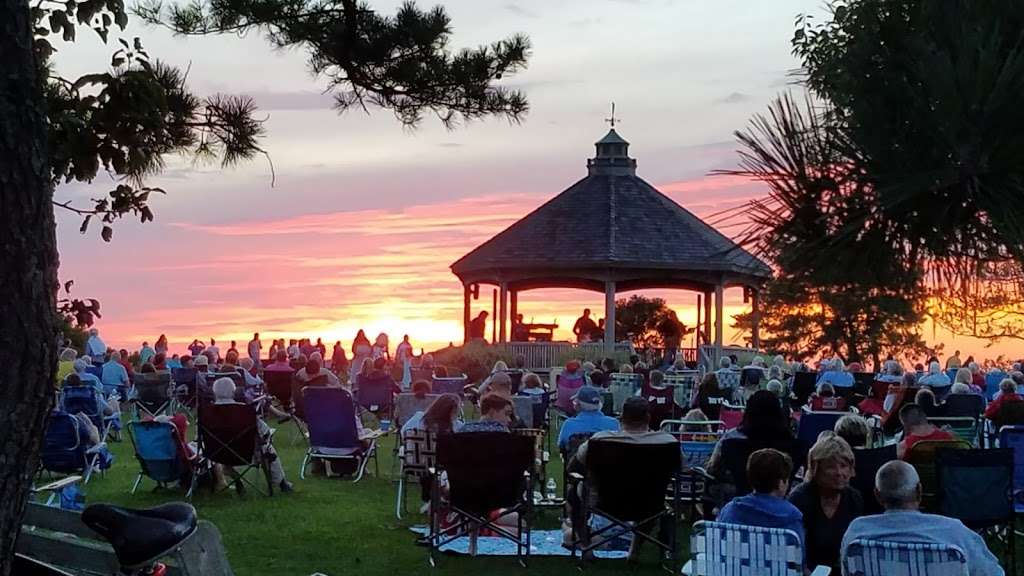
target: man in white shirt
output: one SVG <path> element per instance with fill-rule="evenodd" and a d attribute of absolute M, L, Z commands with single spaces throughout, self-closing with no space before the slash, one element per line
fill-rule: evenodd
<path fill-rule="evenodd" d="M 124 392 L 131 386 L 131 382 L 125 369 L 119 361 L 119 357 L 116 353 L 112 353 L 108 361 L 103 364 L 102 369 L 101 381 L 103 385 L 105 393 L 108 395 L 116 391 L 120 392 L 124 397 Z"/>
<path fill-rule="evenodd" d="M 86 344 L 85 354 L 100 362 L 104 356 L 107 348 L 104 342 L 100 339 L 98 329 L 92 327 L 89 331 L 89 337 Z"/>
<path fill-rule="evenodd" d="M 261 366 L 260 357 L 262 346 L 259 335 L 259 333 L 254 333 L 253 339 L 248 344 L 247 348 L 249 358 L 253 359 L 253 364 L 258 368 Z"/>
<path fill-rule="evenodd" d="M 215 363 L 221 359 L 219 348 L 216 344 L 214 339 L 212 337 L 210 340 L 210 344 L 205 350 L 206 354 L 212 355 L 212 359 Z"/>

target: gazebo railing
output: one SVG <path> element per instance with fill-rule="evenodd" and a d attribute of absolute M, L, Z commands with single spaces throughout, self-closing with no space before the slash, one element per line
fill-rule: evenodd
<path fill-rule="evenodd" d="M 499 351 L 511 358 L 521 354 L 526 360 L 526 367 L 531 370 L 546 370 L 564 364 L 568 359 L 572 358 L 595 361 L 602 359 L 606 356 L 604 344 L 599 342 L 595 343 L 574 344 L 567 342 L 510 342 L 495 344 Z M 629 342 L 615 344 L 614 354 L 617 360 L 625 360 L 635 351 Z"/>

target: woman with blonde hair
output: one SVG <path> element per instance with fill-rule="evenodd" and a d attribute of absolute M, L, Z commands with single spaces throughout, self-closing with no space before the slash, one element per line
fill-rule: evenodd
<path fill-rule="evenodd" d="M 838 570 L 842 538 L 851 522 L 862 514 L 864 508 L 862 495 L 849 484 L 855 473 L 854 453 L 847 441 L 830 431 L 824 431 L 819 437 L 808 453 L 804 482 L 795 488 L 788 499 L 802 512 L 806 538 L 805 542 L 806 566 L 830 566 L 834 572 Z"/>

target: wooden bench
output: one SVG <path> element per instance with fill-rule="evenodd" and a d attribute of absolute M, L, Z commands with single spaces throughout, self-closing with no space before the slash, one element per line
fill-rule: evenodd
<path fill-rule="evenodd" d="M 25 515 L 16 545 L 16 552 L 80 574 L 110 575 L 118 573 L 119 565 L 111 546 L 83 523 L 78 512 L 64 510 L 35 503 L 28 503 Z M 221 539 L 219 530 L 209 521 L 200 520 L 195 532 L 171 553 L 161 560 L 168 566 L 167 576 L 233 576 Z"/>

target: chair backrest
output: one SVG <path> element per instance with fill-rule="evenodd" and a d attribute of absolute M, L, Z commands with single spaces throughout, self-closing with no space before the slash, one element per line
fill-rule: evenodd
<path fill-rule="evenodd" d="M 499 432 L 470 432 L 438 436 L 437 442 L 437 465 L 447 473 L 449 484 L 449 498 L 453 506 L 474 514 L 483 515 L 500 508 L 512 508 L 519 502 L 524 492 L 524 473 L 534 465 L 535 443 L 534 438 Z"/>
<path fill-rule="evenodd" d="M 410 431 L 402 437 L 403 452 L 402 457 L 402 474 L 406 477 L 422 478 L 429 474 L 429 469 L 435 465 L 436 459 L 436 436 L 428 431 L 416 429 Z"/>
<path fill-rule="evenodd" d="M 741 370 L 740 375 L 739 386 L 743 388 L 758 388 L 764 376 L 764 370 L 752 367 L 746 367 Z"/>
<path fill-rule="evenodd" d="M 938 483 L 938 494 L 939 512 L 943 515 L 959 519 L 968 527 L 976 530 L 1010 522 L 1014 514 L 1013 496 L 1014 450 L 1009 448 L 966 450 L 942 449 L 936 450 L 936 472 Z"/>
<path fill-rule="evenodd" d="M 1014 463 L 1013 486 L 1015 493 L 1020 490 L 1024 490 L 1024 426 L 1005 426 L 999 429 L 999 446 L 1002 448 L 1007 448 L 1014 451 Z"/>
<path fill-rule="evenodd" d="M 228 372 L 217 372 L 207 373 L 206 378 L 207 384 L 212 387 L 213 383 L 218 379 L 225 377 L 231 379 L 235 387 L 235 400 L 241 402 L 245 402 L 245 393 L 246 385 L 244 376 L 236 370 Z"/>
<path fill-rule="evenodd" d="M 315 448 L 330 448 L 334 449 L 357 448 L 361 446 L 355 422 L 356 414 L 356 404 L 351 394 L 343 388 L 308 386 L 301 389 L 305 408 L 305 421 L 309 430 L 309 446 Z"/>
<path fill-rule="evenodd" d="M 858 539 L 851 542 L 846 549 L 843 561 L 843 575 L 851 576 L 968 576 L 969 572 L 965 554 L 958 546 L 926 543 L 881 541 Z"/>
<path fill-rule="evenodd" d="M 74 416 L 66 412 L 55 410 L 50 414 L 40 454 L 41 464 L 45 470 L 58 473 L 71 473 L 83 470 L 86 465 L 85 452 L 87 448 L 79 436 L 78 424 Z"/>
<path fill-rule="evenodd" d="M 394 382 L 389 374 L 384 374 L 374 377 L 368 377 L 361 379 L 356 395 L 359 405 L 367 410 L 375 413 L 379 411 L 387 411 L 391 409 L 394 403 Z"/>
<path fill-rule="evenodd" d="M 816 389 L 817 376 L 817 372 L 796 372 L 793 377 L 792 392 L 795 397 L 795 406 L 803 406 Z"/>
<path fill-rule="evenodd" d="M 1011 401 L 1002 402 L 998 411 L 991 419 L 994 425 L 997 429 L 1008 426 L 1024 425 L 1024 400 L 1013 400 Z"/>
<path fill-rule="evenodd" d="M 610 438 L 589 440 L 586 458 L 586 481 L 596 488 L 598 499 L 596 508 L 619 519 L 628 521 L 646 519 L 664 509 L 666 493 L 670 482 L 681 470 L 681 451 L 677 442 L 658 444 L 634 444 Z"/>
<path fill-rule="evenodd" d="M 171 369 L 170 373 L 171 375 L 171 380 L 178 385 L 184 385 L 192 387 L 195 385 L 197 369 L 193 367 L 186 368 L 182 367 Z"/>
<path fill-rule="evenodd" d="M 524 373 L 523 371 L 517 370 L 510 370 L 505 372 L 509 377 L 511 381 L 511 391 L 513 395 L 517 394 L 519 391 Z"/>
<path fill-rule="evenodd" d="M 847 413 L 843 412 L 808 412 L 806 411 L 801 414 L 797 435 L 799 440 L 807 447 L 813 446 L 821 432 L 828 430 L 833 430 L 836 422 Z"/>
<path fill-rule="evenodd" d="M 813 396 L 810 403 L 810 408 L 812 412 L 846 412 L 846 402 L 845 398 L 836 396 L 829 397 Z"/>
<path fill-rule="evenodd" d="M 695 393 L 699 376 L 698 370 L 688 370 L 686 371 L 671 372 L 665 374 L 663 384 L 673 389 L 675 401 L 680 407 L 688 407 Z"/>
<path fill-rule="evenodd" d="M 395 417 L 394 415 L 396 429 L 400 429 L 410 418 L 418 412 L 427 410 L 440 395 L 434 394 L 427 394 L 420 398 L 412 393 L 400 393 L 395 398 Z"/>
<path fill-rule="evenodd" d="M 570 435 L 565 448 L 561 453 L 563 458 L 563 462 L 567 465 L 570 460 L 575 456 L 580 446 L 588 441 L 593 436 L 594 432 L 583 432 Z"/>
<path fill-rule="evenodd" d="M 86 367 L 86 371 L 89 373 L 102 380 L 103 369 L 102 365 L 93 364 Z"/>
<path fill-rule="evenodd" d="M 877 514 L 883 512 L 883 508 L 875 496 L 874 491 L 875 477 L 879 469 L 886 463 L 897 459 L 897 445 L 895 443 L 875 448 L 854 448 L 855 462 L 855 476 L 851 480 L 851 485 L 861 493 L 864 505 L 864 514 Z"/>
<path fill-rule="evenodd" d="M 200 404 L 198 411 L 198 436 L 203 456 L 213 462 L 230 466 L 244 466 L 252 463 L 256 454 L 258 443 L 257 415 L 254 407 L 244 404 L 211 404 Z"/>
<path fill-rule="evenodd" d="M 959 439 L 941 441 L 929 440 L 916 442 L 904 455 L 904 459 L 915 468 L 919 476 L 922 489 L 922 508 L 931 511 L 935 510 L 937 491 L 938 491 L 935 455 L 936 451 L 943 448 L 956 449 L 971 449 L 971 444 Z"/>
<path fill-rule="evenodd" d="M 1007 373 L 1000 371 L 993 371 L 985 374 L 985 395 L 988 400 L 992 400 L 996 392 L 999 392 L 999 385 L 1003 379 L 1007 378 Z"/>
<path fill-rule="evenodd" d="M 146 377 L 136 380 L 135 384 L 136 394 L 136 400 L 140 405 L 144 409 L 154 415 L 168 406 L 171 397 L 170 384 L 170 376 L 168 375 L 166 379 L 162 378 L 151 378 L 152 374 L 147 374 Z"/>
<path fill-rule="evenodd" d="M 852 373 L 854 380 L 854 392 L 868 397 L 871 394 L 876 375 L 870 372 L 854 372 Z"/>
<path fill-rule="evenodd" d="M 639 390 L 643 380 L 641 374 L 631 373 L 611 373 L 608 389 L 612 394 L 612 413 L 616 414 L 621 413 L 622 407 L 628 397 L 634 396 L 637 390 Z"/>
<path fill-rule="evenodd" d="M 290 384 L 291 389 L 292 411 L 293 415 L 303 422 L 306 418 L 305 409 L 305 403 L 303 398 L 302 389 L 309 387 L 326 387 L 328 383 L 326 375 L 320 375 L 308 381 L 305 381 L 293 375 Z"/>
<path fill-rule="evenodd" d="M 981 424 L 981 418 L 977 416 L 956 417 L 943 416 L 939 417 L 929 417 L 928 421 L 934 425 L 941 428 L 947 428 L 955 434 L 959 438 L 973 445 L 977 445 L 979 437 L 979 428 Z"/>
<path fill-rule="evenodd" d="M 263 374 L 264 383 L 268 393 L 280 403 L 285 408 L 289 407 L 292 402 L 292 393 L 291 384 L 294 372 L 279 370 L 266 370 Z"/>
<path fill-rule="evenodd" d="M 585 383 L 582 373 L 578 373 L 572 376 L 562 373 L 557 376 L 556 390 L 557 390 L 555 406 L 560 409 L 571 413 L 574 411 L 572 398 L 576 393 Z"/>
<path fill-rule="evenodd" d="M 740 387 L 740 380 L 741 372 L 733 370 L 726 371 L 724 370 L 716 371 L 716 375 L 720 390 L 734 390 Z"/>
<path fill-rule="evenodd" d="M 803 553 L 799 536 L 791 530 L 705 521 L 698 521 L 692 527 L 690 551 L 694 564 L 692 573 L 709 576 L 727 576 L 743 574 L 763 574 L 775 576 L 803 576 Z"/>
<path fill-rule="evenodd" d="M 73 415 L 80 412 L 85 414 L 100 431 L 104 428 L 102 415 L 99 402 L 98 391 L 91 386 L 77 386 L 63 387 L 61 395 L 61 407 L 63 411 Z"/>
<path fill-rule="evenodd" d="M 134 421 L 127 425 L 129 436 L 133 444 L 136 457 L 144 474 L 154 480 L 160 482 L 172 482 L 181 479 L 183 461 L 179 450 L 179 446 L 174 425 L 168 422 L 146 421 Z"/>
<path fill-rule="evenodd" d="M 460 398 L 464 396 L 464 388 L 468 381 L 467 376 L 459 376 L 455 377 L 432 377 L 432 393 L 440 395 L 441 394 L 449 393 L 458 395 Z"/>
<path fill-rule="evenodd" d="M 951 394 L 946 397 L 945 404 L 945 415 L 949 417 L 979 417 L 983 414 L 985 407 L 985 399 L 983 395 L 970 393 L 972 394 Z"/>

